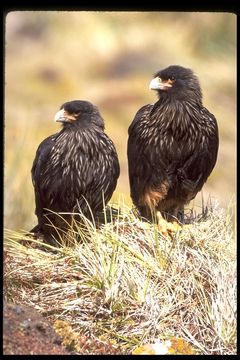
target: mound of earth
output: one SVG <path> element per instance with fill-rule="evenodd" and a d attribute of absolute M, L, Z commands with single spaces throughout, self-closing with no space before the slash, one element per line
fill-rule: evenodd
<path fill-rule="evenodd" d="M 67 355 L 71 354 L 61 343 L 61 338 L 57 334 L 48 321 L 41 316 L 35 309 L 28 306 L 12 304 L 6 303 L 3 308 L 3 354 L 7 355 L 39 355 L 37 354 L 48 355 L 56 354 Z"/>

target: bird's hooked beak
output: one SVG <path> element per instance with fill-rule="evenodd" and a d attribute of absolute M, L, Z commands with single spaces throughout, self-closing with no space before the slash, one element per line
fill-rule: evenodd
<path fill-rule="evenodd" d="M 169 79 L 165 81 L 163 81 L 160 77 L 156 77 L 152 79 L 149 85 L 149 89 L 154 90 L 167 90 L 167 89 L 172 87 L 172 85 L 173 81 Z"/>
<path fill-rule="evenodd" d="M 58 122 L 67 123 L 71 122 L 76 120 L 76 117 L 73 115 L 71 115 L 68 113 L 63 109 L 59 110 L 56 114 L 54 118 L 54 121 Z"/>

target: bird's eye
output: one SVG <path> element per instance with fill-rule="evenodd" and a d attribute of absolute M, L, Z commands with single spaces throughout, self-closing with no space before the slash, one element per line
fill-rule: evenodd
<path fill-rule="evenodd" d="M 177 80 L 176 79 L 174 76 L 170 76 L 170 80 L 173 81 Z"/>

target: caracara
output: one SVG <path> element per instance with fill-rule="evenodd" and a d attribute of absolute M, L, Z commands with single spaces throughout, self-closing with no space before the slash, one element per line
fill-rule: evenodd
<path fill-rule="evenodd" d="M 57 133 L 46 138 L 38 147 L 32 168 L 32 179 L 35 192 L 36 212 L 39 224 L 31 232 L 42 236 L 46 242 L 53 244 L 57 243 L 66 231 L 72 219 L 70 213 L 80 213 L 92 220 L 110 199 L 116 187 L 120 169 L 117 153 L 114 144 L 104 131 L 104 121 L 99 112 L 97 107 L 87 101 L 75 100 L 63 104 L 55 117 L 55 121 L 63 123 L 62 129 Z"/>
<path fill-rule="evenodd" d="M 164 233 L 168 232 L 168 226 L 172 229 L 170 222 L 181 219 L 184 209 L 184 205 L 194 198 L 201 189 L 214 168 L 216 162 L 219 144 L 217 123 L 215 117 L 202 105 L 202 93 L 198 79 L 191 69 L 176 65 L 173 65 L 157 72 L 151 81 L 149 87 L 157 92 L 158 98 L 155 104 L 143 106 L 136 114 L 129 128 L 128 149 L 127 147 L 130 189 L 132 201 L 139 211 L 141 216 L 149 220 L 154 219 L 154 213 L 158 221 L 159 228 Z"/>

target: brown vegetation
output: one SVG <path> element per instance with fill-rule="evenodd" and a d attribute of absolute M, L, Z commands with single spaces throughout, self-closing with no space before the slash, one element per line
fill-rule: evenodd
<path fill-rule="evenodd" d="M 87 221 L 85 229 L 80 226 L 70 233 L 65 246 L 62 240 L 62 247 L 56 248 L 12 231 L 5 232 L 4 300 L 33 306 L 43 315 L 65 336 L 64 344 L 71 344 L 71 349 L 78 352 L 130 353 L 140 346 L 162 340 L 181 338 L 201 354 L 234 354 L 236 350 L 236 253 L 232 225 L 232 216 L 230 210 L 226 213 L 216 208 L 200 218 L 193 218 L 173 237 L 164 237 L 153 225 L 139 221 L 130 210 L 121 206 L 121 212 L 98 230 Z"/>

